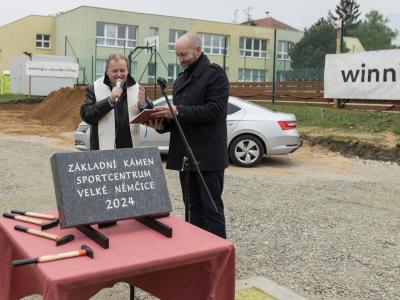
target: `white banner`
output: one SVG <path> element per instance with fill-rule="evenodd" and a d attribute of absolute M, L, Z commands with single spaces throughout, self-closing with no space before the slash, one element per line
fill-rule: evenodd
<path fill-rule="evenodd" d="M 74 78 L 78 78 L 78 73 L 79 65 L 76 63 L 57 62 L 41 61 L 26 61 L 26 75 L 36 76 L 53 77 Z"/>
<path fill-rule="evenodd" d="M 357 99 L 390 100 L 400 100 L 400 50 L 394 50 L 368 51 L 367 52 L 338 54 L 328 54 L 325 59 L 324 82 L 324 98 Z"/>

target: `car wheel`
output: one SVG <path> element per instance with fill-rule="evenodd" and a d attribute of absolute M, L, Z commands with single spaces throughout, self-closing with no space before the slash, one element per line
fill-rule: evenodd
<path fill-rule="evenodd" d="M 229 149 L 229 155 L 232 162 L 237 165 L 243 167 L 251 167 L 261 162 L 264 154 L 264 147 L 260 139 L 254 136 L 250 135 L 243 135 L 235 138 L 231 143 Z"/>

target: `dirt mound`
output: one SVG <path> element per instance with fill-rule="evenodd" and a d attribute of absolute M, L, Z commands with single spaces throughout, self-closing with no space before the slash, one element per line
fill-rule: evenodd
<path fill-rule="evenodd" d="M 80 115 L 80 108 L 84 100 L 84 95 L 85 87 L 78 87 L 72 88 L 66 87 L 52 92 L 39 104 L 33 109 L 29 115 L 29 117 L 37 120 L 43 125 L 56 127 L 63 131 L 73 131 L 81 120 Z"/>
<path fill-rule="evenodd" d="M 388 148 L 378 147 L 370 143 L 358 141 L 337 141 L 327 140 L 322 137 L 313 137 L 304 135 L 302 138 L 310 142 L 311 145 L 321 145 L 327 148 L 332 151 L 341 153 L 344 156 L 348 157 L 352 157 L 356 156 L 365 159 L 396 162 L 396 163 L 400 164 L 400 147 Z"/>

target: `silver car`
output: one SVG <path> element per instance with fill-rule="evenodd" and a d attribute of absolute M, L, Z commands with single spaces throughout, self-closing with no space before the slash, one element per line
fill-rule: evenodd
<path fill-rule="evenodd" d="M 230 160 L 235 164 L 242 167 L 251 167 L 257 165 L 262 159 L 264 155 L 280 155 L 293 152 L 301 146 L 301 142 L 299 134 L 296 127 L 296 118 L 294 114 L 277 112 L 268 109 L 253 103 L 230 96 L 228 104 L 227 126 L 228 134 L 228 148 Z M 151 128 L 142 125 L 140 126 L 141 146 L 157 146 L 161 153 L 168 153 L 170 133 L 160 134 Z M 86 122 L 81 122 L 75 132 L 75 147 L 81 150 L 88 150 L 90 147 L 90 127 Z M 163 97 L 152 102 L 156 107 L 167 104 Z M 169 96 L 171 101 L 173 96 Z"/>

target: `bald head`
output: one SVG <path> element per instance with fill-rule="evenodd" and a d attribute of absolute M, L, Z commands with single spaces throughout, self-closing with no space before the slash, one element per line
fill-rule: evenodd
<path fill-rule="evenodd" d="M 196 34 L 187 33 L 182 36 L 176 41 L 176 54 L 183 69 L 186 69 L 200 57 L 201 53 L 201 40 Z"/>
<path fill-rule="evenodd" d="M 199 37 L 195 34 L 189 33 L 187 33 L 183 35 L 177 40 L 176 44 L 181 43 L 185 45 L 194 49 L 194 48 L 199 47 L 201 48 L 201 41 Z"/>

